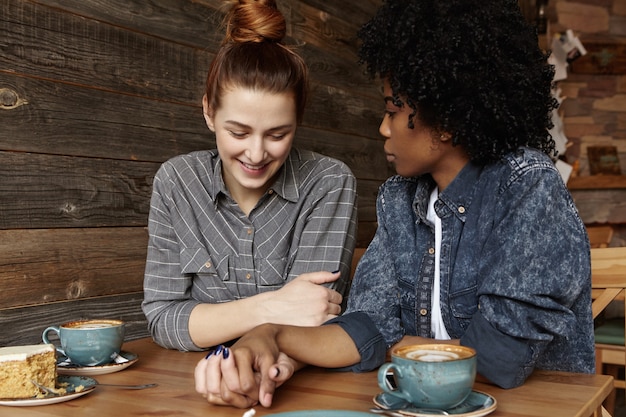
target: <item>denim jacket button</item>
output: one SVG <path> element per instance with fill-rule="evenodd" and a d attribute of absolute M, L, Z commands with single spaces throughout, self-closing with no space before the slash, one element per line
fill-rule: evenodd
<path fill-rule="evenodd" d="M 420 315 L 425 316 L 427 315 L 427 309 L 420 309 Z"/>
<path fill-rule="evenodd" d="M 463 206 L 459 206 L 461 207 L 458 207 L 458 212 L 462 214 L 465 213 L 465 208 Z"/>
<path fill-rule="evenodd" d="M 435 253 L 435 249 L 433 248 L 429 248 L 428 251 L 429 254 L 433 254 Z"/>

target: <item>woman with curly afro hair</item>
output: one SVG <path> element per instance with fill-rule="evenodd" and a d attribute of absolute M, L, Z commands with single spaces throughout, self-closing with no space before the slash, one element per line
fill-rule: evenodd
<path fill-rule="evenodd" d="M 554 165 L 555 145 L 548 132 L 556 103 L 551 94 L 553 69 L 547 62 L 547 54 L 540 50 L 535 29 L 526 23 L 515 0 L 386 0 L 374 18 L 362 28 L 360 57 L 371 75 L 382 79 L 385 114 L 380 127 L 387 159 L 394 164 L 397 174 L 381 186 L 377 201 L 378 227 L 375 236 L 358 264 L 350 291 L 347 312 L 317 328 L 265 324 L 250 331 L 224 353 L 201 361 L 196 369 L 196 388 L 212 402 L 246 407 L 258 402 L 269 407 L 274 390 L 304 364 L 370 372 L 385 362 L 387 350 L 396 346 L 440 342 L 469 346 L 477 350 L 479 378 L 507 389 L 521 385 L 535 369 L 594 373 L 594 341 L 592 320 L 589 245 L 585 229 L 564 183 Z"/>

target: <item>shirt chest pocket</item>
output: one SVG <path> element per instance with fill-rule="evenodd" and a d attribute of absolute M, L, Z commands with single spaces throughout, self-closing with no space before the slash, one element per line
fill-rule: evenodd
<path fill-rule="evenodd" d="M 230 276 L 229 271 L 229 256 L 226 255 L 219 259 L 211 258 L 208 251 L 204 248 L 183 248 L 180 253 L 181 273 L 194 276 L 191 291 L 191 297 L 204 302 L 214 303 L 231 301 L 235 299 L 240 298 L 237 286 L 229 283 Z"/>
<path fill-rule="evenodd" d="M 208 275 L 210 276 L 221 277 L 220 280 L 227 281 L 229 278 L 229 263 L 228 256 L 224 256 L 216 260 L 213 260 L 205 248 L 182 248 L 180 254 L 181 273 L 186 274 Z"/>

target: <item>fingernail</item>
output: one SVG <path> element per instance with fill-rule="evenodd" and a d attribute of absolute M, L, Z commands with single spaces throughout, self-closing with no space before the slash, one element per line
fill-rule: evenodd
<path fill-rule="evenodd" d="M 333 271 L 332 274 L 335 274 L 341 271 L 339 270 L 335 270 L 337 271 Z"/>
<path fill-rule="evenodd" d="M 223 358 L 226 359 L 228 358 L 230 353 L 228 348 L 224 348 L 223 351 Z"/>
<path fill-rule="evenodd" d="M 224 346 L 223 345 L 219 345 L 215 350 L 215 355 L 220 355 L 222 352 L 224 348 Z"/>
<path fill-rule="evenodd" d="M 209 352 L 205 357 L 205 359 L 209 359 L 209 357 L 211 357 L 213 355 L 214 351 L 209 351 Z"/>

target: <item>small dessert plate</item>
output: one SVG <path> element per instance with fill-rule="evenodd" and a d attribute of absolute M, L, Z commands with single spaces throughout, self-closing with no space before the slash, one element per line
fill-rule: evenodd
<path fill-rule="evenodd" d="M 115 361 L 109 364 L 93 366 L 81 366 L 73 364 L 69 359 L 64 356 L 59 357 L 57 361 L 57 370 L 58 374 L 65 375 L 91 376 L 107 374 L 117 372 L 125 369 L 138 361 L 138 355 L 125 351 L 121 351 Z"/>
<path fill-rule="evenodd" d="M 60 387 L 65 388 L 67 392 L 61 395 L 47 394 L 41 398 L 13 399 L 0 399 L 0 405 L 9 406 L 37 406 L 58 403 L 68 401 L 85 395 L 93 391 L 97 384 L 96 380 L 92 378 L 79 376 L 58 376 L 57 381 L 57 388 Z"/>
<path fill-rule="evenodd" d="M 497 405 L 496 399 L 489 394 L 474 390 L 464 402 L 455 407 L 443 410 L 451 416 L 464 417 L 480 417 L 488 415 L 496 409 Z M 406 401 L 389 393 L 383 392 L 378 394 L 374 397 L 373 402 L 379 407 L 383 409 L 394 409 L 397 413 L 414 417 L 433 417 L 433 412 L 421 412 L 417 409 L 411 410 L 412 405 Z"/>

